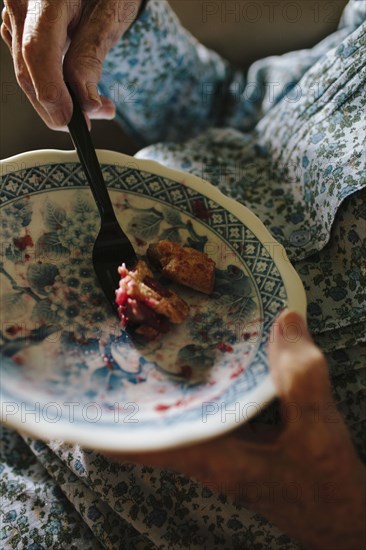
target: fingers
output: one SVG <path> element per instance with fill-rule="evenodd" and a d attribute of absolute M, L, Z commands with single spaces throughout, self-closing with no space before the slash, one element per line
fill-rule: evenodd
<path fill-rule="evenodd" d="M 63 129 L 66 120 L 71 113 L 71 101 L 67 92 L 64 98 L 59 97 L 59 92 L 62 88 L 63 80 L 61 71 L 61 87 L 60 84 L 60 72 L 59 68 L 62 64 L 62 57 L 59 53 L 60 48 L 54 46 L 52 34 L 48 33 L 48 29 L 51 25 L 51 15 L 46 8 L 51 3 L 47 1 L 39 2 L 16 0 L 7 0 L 2 15 L 3 19 L 2 36 L 11 51 L 17 81 L 35 109 L 47 125 L 53 129 Z M 63 101 L 69 102 L 69 113 L 62 115 Z M 61 105 L 61 114 L 59 114 L 59 105 Z M 59 2 L 54 2 L 54 8 Z"/>
<path fill-rule="evenodd" d="M 13 59 L 15 74 L 18 83 L 31 101 L 32 104 L 46 122 L 49 120 L 48 114 L 38 105 L 31 80 L 22 55 L 22 42 L 24 23 L 27 11 L 27 2 L 19 0 L 18 2 L 8 0 L 2 12 L 3 23 L 1 29 L 2 36 L 8 46 Z"/>
<path fill-rule="evenodd" d="M 207 454 L 205 450 L 205 444 L 197 446 L 189 447 L 182 449 L 175 449 L 158 452 L 127 453 L 123 454 L 106 454 L 109 458 L 115 461 L 131 463 L 142 464 L 161 469 L 166 469 L 184 474 L 200 480 L 207 479 L 207 471 L 208 465 Z"/>
<path fill-rule="evenodd" d="M 23 31 L 21 53 L 28 72 L 35 95 L 36 100 L 44 112 L 48 114 L 47 124 L 54 128 L 59 128 L 66 125 L 72 115 L 72 103 L 63 79 L 63 56 L 66 50 L 68 42 L 67 29 L 70 22 L 70 13 L 67 2 L 52 2 L 46 0 L 42 2 L 29 1 Z"/>
<path fill-rule="evenodd" d="M 246 456 L 241 443 L 235 438 L 229 435 L 218 440 L 214 440 L 186 447 L 162 451 L 135 453 L 105 453 L 107 457 L 116 462 L 143 464 L 151 467 L 173 471 L 195 479 L 205 485 L 219 486 L 225 479 L 225 483 L 234 485 L 241 480 L 246 463 Z"/>
<path fill-rule="evenodd" d="M 9 14 L 5 7 L 4 7 L 2 11 L 1 18 L 2 16 L 2 22 L 0 32 L 1 30 L 1 36 L 11 53 L 12 47 L 11 24 Z"/>

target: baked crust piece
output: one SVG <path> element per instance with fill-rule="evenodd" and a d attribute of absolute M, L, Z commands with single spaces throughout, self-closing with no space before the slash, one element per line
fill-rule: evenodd
<path fill-rule="evenodd" d="M 189 305 L 175 293 L 159 284 L 155 279 L 152 272 L 144 261 L 139 260 L 133 270 L 129 271 L 123 263 L 118 269 L 121 278 L 119 283 L 119 287 L 116 291 L 116 301 L 120 318 L 123 327 L 130 329 L 150 340 L 155 339 L 158 335 L 169 331 L 169 323 L 178 324 L 183 322 L 189 314 Z"/>
<path fill-rule="evenodd" d="M 163 240 L 156 243 L 150 244 L 147 250 L 147 257 L 151 264 L 157 267 L 165 276 L 173 281 L 207 294 L 213 293 L 215 278 L 215 262 L 205 253 L 189 247 L 180 245 L 171 241 Z"/>

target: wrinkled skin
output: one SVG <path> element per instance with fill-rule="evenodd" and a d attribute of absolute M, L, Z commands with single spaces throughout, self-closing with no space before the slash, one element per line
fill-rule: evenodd
<path fill-rule="evenodd" d="M 219 439 L 182 449 L 136 454 L 111 455 L 112 460 L 138 463 L 173 470 L 194 478 L 210 488 L 225 493 L 236 501 L 260 513 L 286 533 L 302 542 L 307 548 L 360 550 L 365 540 L 365 469 L 357 455 L 344 422 L 333 400 L 325 358 L 313 342 L 301 317 L 296 312 L 284 311 L 273 326 L 268 350 L 271 372 L 282 408 L 282 422 L 279 427 L 259 426 L 255 429 L 247 425 Z"/>
<path fill-rule="evenodd" d="M 109 50 L 136 19 L 142 0 L 5 0 L 2 15 L 1 35 L 10 50 L 18 83 L 48 127 L 52 129 L 64 129 L 71 118 L 72 103 L 64 81 L 69 82 L 75 89 L 89 124 L 91 118 L 114 118 L 115 106 L 109 99 L 98 95 L 97 84 L 100 78 L 104 59 Z"/>

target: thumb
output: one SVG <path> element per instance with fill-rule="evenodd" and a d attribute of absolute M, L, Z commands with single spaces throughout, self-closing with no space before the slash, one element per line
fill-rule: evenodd
<path fill-rule="evenodd" d="M 300 411 L 302 418 L 308 420 L 311 414 L 313 418 L 333 402 L 326 360 L 322 353 L 312 340 L 304 320 L 301 315 L 294 311 L 284 310 L 273 325 L 268 348 L 268 354 L 270 369 L 278 394 L 283 406 L 286 410 L 286 419 Z"/>
<path fill-rule="evenodd" d="M 114 105 L 109 99 L 99 96 L 97 85 L 100 79 L 104 60 L 108 52 L 116 43 L 122 35 L 130 26 L 138 11 L 140 0 L 136 0 L 115 2 L 115 0 L 106 0 L 102 2 L 91 2 L 86 5 L 80 21 L 75 29 L 71 38 L 71 42 L 64 60 L 64 71 L 65 79 L 71 83 L 76 91 L 84 111 L 94 118 L 100 118 L 104 116 L 111 118 L 114 114 Z"/>

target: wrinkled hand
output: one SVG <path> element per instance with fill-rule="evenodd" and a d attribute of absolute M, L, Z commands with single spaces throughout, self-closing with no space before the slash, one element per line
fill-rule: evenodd
<path fill-rule="evenodd" d="M 65 84 L 66 79 L 75 89 L 87 118 L 114 118 L 115 106 L 109 99 L 98 95 L 97 84 L 100 78 L 104 59 L 109 50 L 129 27 L 137 16 L 142 0 L 4 0 L 4 8 L 2 14 L 1 36 L 11 51 L 17 81 L 45 123 L 52 129 L 64 129 L 72 115 L 72 103 Z"/>
<path fill-rule="evenodd" d="M 331 392 L 326 361 L 319 349 L 315 346 L 301 317 L 296 312 L 284 311 L 273 326 L 268 352 L 271 371 L 282 407 L 282 427 L 271 434 L 266 428 L 265 439 L 260 430 L 255 432 L 246 426 L 219 439 L 183 449 L 152 453 L 112 455 L 113 460 L 140 463 L 183 473 L 257 511 L 285 532 L 311 548 L 356 549 L 363 547 L 365 532 L 365 469 L 357 456 L 342 418 L 336 408 Z"/>

